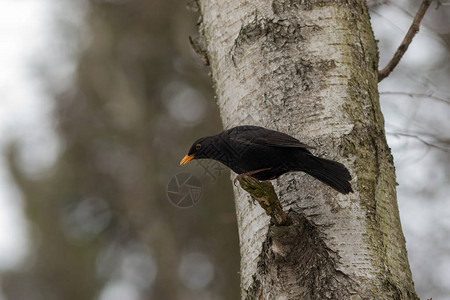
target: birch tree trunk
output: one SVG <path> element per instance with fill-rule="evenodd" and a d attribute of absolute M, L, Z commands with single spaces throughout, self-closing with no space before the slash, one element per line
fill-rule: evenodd
<path fill-rule="evenodd" d="M 383 117 L 380 110 L 377 87 L 377 49 L 364 0 L 343 1 L 277 0 L 264 1 L 220 0 L 199 0 L 201 16 L 200 25 L 200 41 L 196 45 L 205 45 L 204 53 L 210 65 L 222 118 L 225 128 L 246 124 L 258 125 L 288 133 L 303 142 L 316 147 L 314 154 L 344 163 L 351 171 L 354 194 L 342 195 L 309 176 L 299 173 L 285 175 L 273 182 L 284 208 L 292 222 L 289 226 L 278 227 L 269 224 L 269 219 L 260 207 L 252 204 L 248 195 L 240 187 L 235 188 L 241 255 L 241 287 L 242 299 L 419 299 L 415 293 L 397 207 L 395 173 L 392 157 L 385 138 Z"/>

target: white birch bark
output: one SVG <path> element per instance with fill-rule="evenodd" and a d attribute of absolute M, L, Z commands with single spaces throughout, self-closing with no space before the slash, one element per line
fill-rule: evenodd
<path fill-rule="evenodd" d="M 242 299 L 416 299 L 396 202 L 395 174 L 391 155 L 385 139 L 384 124 L 378 101 L 377 80 L 377 50 L 364 0 L 351 1 L 259 0 L 250 1 L 234 0 L 199 0 L 201 14 L 200 33 L 210 65 L 222 118 L 225 128 L 246 124 L 258 125 L 285 132 L 316 148 L 314 154 L 344 163 L 352 173 L 354 194 L 342 195 L 309 176 L 297 173 L 285 175 L 273 182 L 285 210 L 293 222 L 290 226 L 278 227 L 269 224 L 269 218 L 259 206 L 252 205 L 247 193 L 235 186 L 235 193 L 241 252 L 241 279 Z"/>

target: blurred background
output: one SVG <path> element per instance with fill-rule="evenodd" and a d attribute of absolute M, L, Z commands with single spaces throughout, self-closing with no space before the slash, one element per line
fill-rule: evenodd
<path fill-rule="evenodd" d="M 197 14 L 186 9 L 186 2 L 171 0 L 140 1 L 136 0 L 0 0 L 0 215 L 0 299 L 22 300 L 83 299 L 115 300 L 166 299 L 239 299 L 239 254 L 237 230 L 229 171 L 213 163 L 199 164 L 194 162 L 182 168 L 178 165 L 195 138 L 221 131 L 221 124 L 208 72 L 190 46 L 188 37 L 196 35 Z M 400 212 L 416 288 L 421 298 L 450 299 L 450 93 L 450 5 L 434 2 L 425 16 L 421 29 L 397 69 L 380 84 L 381 102 L 386 121 L 386 129 L 396 164 Z M 419 5 L 418 1 L 368 1 L 375 33 L 380 49 L 380 68 L 384 67 L 403 38 Z M 201 192 L 198 202 L 182 207 L 167 196 L 171 180 L 185 178 L 183 173 L 194 174 Z"/>

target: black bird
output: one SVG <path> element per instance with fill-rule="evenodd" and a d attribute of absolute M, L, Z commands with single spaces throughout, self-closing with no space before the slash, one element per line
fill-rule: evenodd
<path fill-rule="evenodd" d="M 274 179 L 287 172 L 300 171 L 307 173 L 345 195 L 353 191 L 350 184 L 351 176 L 346 167 L 338 162 L 314 156 L 307 148 L 313 148 L 302 143 L 295 138 L 283 133 L 261 127 L 248 125 L 231 128 L 216 135 L 201 138 L 194 142 L 188 153 L 179 164 L 184 165 L 193 159 L 213 159 L 222 163 L 230 168 L 237 174 L 247 174 L 258 180 L 269 180 Z"/>

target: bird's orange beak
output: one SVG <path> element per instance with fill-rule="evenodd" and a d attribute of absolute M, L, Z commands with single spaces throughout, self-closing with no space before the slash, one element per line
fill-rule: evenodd
<path fill-rule="evenodd" d="M 194 154 L 190 154 L 192 155 L 187 155 L 181 160 L 180 165 L 184 165 L 186 164 L 194 158 Z"/>

